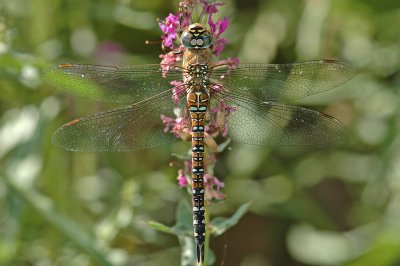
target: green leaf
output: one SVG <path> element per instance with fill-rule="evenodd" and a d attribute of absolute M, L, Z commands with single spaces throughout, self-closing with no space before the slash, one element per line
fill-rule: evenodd
<path fill-rule="evenodd" d="M 147 224 L 154 229 L 165 233 L 171 234 L 175 234 L 175 232 L 173 228 L 165 225 L 161 223 L 154 221 L 151 221 L 147 222 Z"/>
<path fill-rule="evenodd" d="M 219 153 L 224 151 L 229 145 L 231 141 L 232 140 L 228 139 L 222 143 L 218 145 L 217 152 Z"/>
<path fill-rule="evenodd" d="M 177 222 L 176 226 L 178 227 L 187 229 L 192 230 L 193 224 L 192 210 L 190 205 L 189 205 L 187 201 L 183 200 L 181 200 L 178 205 L 176 216 L 176 220 Z"/>
<path fill-rule="evenodd" d="M 184 266 L 191 266 L 196 265 L 195 244 L 195 243 L 192 236 L 182 236 L 178 238 L 182 249 L 181 258 L 181 265 Z"/>
<path fill-rule="evenodd" d="M 182 226 L 177 225 L 170 227 L 158 222 L 154 221 L 147 222 L 147 224 L 154 229 L 164 233 L 172 234 L 178 236 L 192 236 L 192 230 L 187 230 L 189 229 L 185 228 Z"/>
<path fill-rule="evenodd" d="M 178 154 L 172 153 L 171 155 L 175 157 L 180 160 L 187 160 L 191 159 L 191 153 L 185 152 L 187 153 Z"/>
<path fill-rule="evenodd" d="M 182 249 L 181 258 L 181 265 L 184 266 L 190 266 L 197 265 L 196 262 L 196 251 L 195 242 L 193 238 L 193 236 L 181 236 L 179 237 L 178 238 Z M 203 265 L 214 265 L 214 264 L 216 260 L 215 255 L 212 251 L 212 250 L 209 249 L 205 252 L 207 252 L 206 257 L 206 261 Z"/>
<path fill-rule="evenodd" d="M 177 208 L 176 219 L 176 225 L 175 225 L 171 227 L 155 221 L 151 221 L 147 222 L 148 225 L 154 229 L 159 231 L 162 232 L 179 236 L 188 236 L 193 237 L 192 216 L 190 205 L 185 201 L 183 200 L 181 201 L 180 201 Z"/>
<path fill-rule="evenodd" d="M 216 261 L 216 258 L 214 253 L 209 247 L 206 252 L 206 256 L 205 261 L 206 265 L 214 265 Z"/>
<path fill-rule="evenodd" d="M 181 234 L 178 238 L 182 249 L 181 258 L 181 266 L 190 266 L 195 265 L 195 257 L 196 257 L 194 241 L 193 236 L 193 223 L 192 210 L 190 205 L 186 200 L 181 200 L 178 205 L 176 216 L 177 223 L 177 227 L 185 230 L 186 234 L 184 235 Z"/>
<path fill-rule="evenodd" d="M 212 220 L 210 224 L 211 232 L 214 236 L 219 236 L 232 227 L 237 224 L 241 217 L 247 212 L 249 208 L 252 203 L 248 202 L 249 203 L 244 204 L 241 206 L 239 208 L 230 218 L 226 218 L 218 217 Z"/>
<path fill-rule="evenodd" d="M 12 190 L 23 200 L 33 208 L 47 223 L 56 228 L 66 237 L 70 239 L 75 245 L 86 252 L 96 263 L 96 265 L 107 266 L 113 265 L 112 264 L 107 257 L 107 253 L 96 245 L 97 240 L 90 231 L 88 232 L 87 228 L 82 227 L 79 223 L 74 220 L 69 218 L 61 213 L 55 208 L 50 200 L 33 190 L 29 190 L 24 187 L 22 187 L 12 178 L 4 178 L 4 179 Z"/>
<path fill-rule="evenodd" d="M 374 237 L 371 233 L 371 238 L 373 240 L 369 247 L 362 253 L 357 257 L 350 261 L 342 264 L 348 266 L 378 265 L 398 265 L 400 248 L 400 244 L 398 239 L 399 229 L 400 229 L 395 223 L 391 226 L 387 226 Z"/>

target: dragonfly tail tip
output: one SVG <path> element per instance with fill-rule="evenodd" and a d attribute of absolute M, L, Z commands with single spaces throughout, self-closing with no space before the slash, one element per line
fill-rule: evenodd
<path fill-rule="evenodd" d="M 197 243 L 196 246 L 197 257 L 197 261 L 198 265 L 202 265 L 202 264 L 204 261 L 204 244 L 201 244 Z"/>

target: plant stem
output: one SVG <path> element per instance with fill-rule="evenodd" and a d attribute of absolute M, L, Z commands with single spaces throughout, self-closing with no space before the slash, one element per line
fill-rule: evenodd
<path fill-rule="evenodd" d="M 207 266 L 207 257 L 209 248 L 210 238 L 210 232 L 209 228 L 206 228 L 206 233 L 205 242 L 204 246 L 205 245 L 204 249 L 205 251 L 205 257 L 203 266 Z M 209 207 L 208 209 L 209 204 L 206 200 L 205 209 L 205 220 L 207 227 L 208 227 L 210 220 Z"/>

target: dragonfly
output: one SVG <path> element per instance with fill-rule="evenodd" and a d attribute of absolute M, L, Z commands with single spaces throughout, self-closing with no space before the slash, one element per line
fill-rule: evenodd
<path fill-rule="evenodd" d="M 53 143 L 67 150 L 87 152 L 125 151 L 135 151 L 167 144 L 177 139 L 165 130 L 160 115 L 174 116 L 176 108 L 184 111 L 183 118 L 189 125 L 191 135 L 193 224 L 198 263 L 204 261 L 204 248 L 206 227 L 204 214 L 205 134 L 205 127 L 216 117 L 211 114 L 214 107 L 223 102 L 233 109 L 226 121 L 230 139 L 243 143 L 264 146 L 303 145 L 322 145 L 338 141 L 343 137 L 344 125 L 337 119 L 321 112 L 285 103 L 288 100 L 301 98 L 326 91 L 345 83 L 354 76 L 354 71 L 349 65 L 339 61 L 323 60 L 284 64 L 240 64 L 234 65 L 213 63 L 210 48 L 213 42 L 211 34 L 202 24 L 193 23 L 181 35 L 181 42 L 184 47 L 182 64 L 172 68 L 165 74 L 159 64 L 121 67 L 73 64 L 63 64 L 51 67 L 45 73 L 45 79 L 61 91 L 98 101 L 113 102 L 130 102 L 129 105 L 73 120 L 57 129 L 52 138 Z M 177 86 L 181 93 L 176 95 L 179 99 L 174 101 L 171 97 Z M 174 89 L 170 82 L 181 81 Z"/>

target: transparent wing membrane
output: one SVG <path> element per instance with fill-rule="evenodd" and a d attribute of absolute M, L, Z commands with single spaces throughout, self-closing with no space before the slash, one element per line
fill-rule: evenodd
<path fill-rule="evenodd" d="M 89 152 L 112 151 L 133 151 L 148 148 L 155 147 L 169 143 L 175 139 L 171 133 L 164 133 L 164 125 L 161 119 L 161 114 L 172 117 L 174 117 L 173 110 L 177 105 L 173 103 L 170 92 L 168 92 L 132 105 L 114 109 L 72 121 L 59 128 L 54 134 L 52 139 L 53 143 L 68 150 Z"/>
<path fill-rule="evenodd" d="M 213 68 L 211 78 L 214 83 L 223 85 L 229 91 L 234 91 L 248 94 L 254 98 L 266 101 L 282 99 L 293 99 L 300 98 L 326 91 L 336 87 L 348 81 L 354 76 L 354 72 L 350 66 L 342 62 L 330 60 L 322 60 L 318 61 L 311 61 L 298 63 L 282 64 L 239 64 L 237 68 L 231 69 L 226 65 Z"/>
<path fill-rule="evenodd" d="M 211 104 L 215 106 L 222 100 L 235 109 L 228 117 L 228 136 L 237 142 L 266 146 L 299 145 L 319 145 L 335 142 L 343 138 L 344 128 L 339 120 L 319 112 L 296 106 L 281 104 L 276 100 L 299 98 L 329 90 L 344 83 L 353 77 L 354 73 L 349 65 L 336 61 L 322 60 L 288 64 L 241 64 L 233 69 L 227 65 L 211 67 L 210 78 L 211 82 L 210 89 L 214 88 Z M 119 102 L 134 102 L 134 104 L 75 120 L 60 127 L 53 136 L 54 143 L 68 150 L 81 151 L 131 151 L 158 146 L 171 142 L 175 137 L 170 133 L 164 133 L 161 115 L 174 117 L 173 111 L 177 106 L 172 100 L 172 81 L 182 81 L 183 68 L 178 67 L 170 69 L 165 78 L 159 65 L 142 65 L 121 68 L 104 66 L 63 64 L 45 70 L 44 77 L 49 83 L 64 92 L 100 101 Z M 186 108 L 185 91 L 187 85 L 182 83 L 182 100 L 179 106 L 185 113 Z M 218 124 L 225 123 L 226 120 L 219 118 Z"/>
<path fill-rule="evenodd" d="M 282 104 L 275 102 L 265 102 L 247 97 L 247 96 L 235 94 L 219 95 L 217 97 L 224 100 L 227 104 L 231 106 L 235 109 L 227 119 L 228 123 L 228 134 L 231 139 L 238 142 L 249 144 L 265 146 L 280 146 L 303 145 L 322 145 L 340 141 L 344 134 L 344 127 L 342 123 L 336 119 L 330 116 L 320 112 L 296 106 Z"/>
<path fill-rule="evenodd" d="M 63 92 L 88 98 L 96 101 L 113 102 L 138 102 L 171 88 L 170 82 L 174 80 L 180 80 L 182 77 L 182 71 L 178 68 L 170 70 L 165 78 L 162 75 L 162 71 L 160 65 L 140 65 L 120 68 L 111 66 L 81 65 L 74 64 L 64 64 L 47 68 L 44 73 L 44 78 L 54 87 Z"/>

